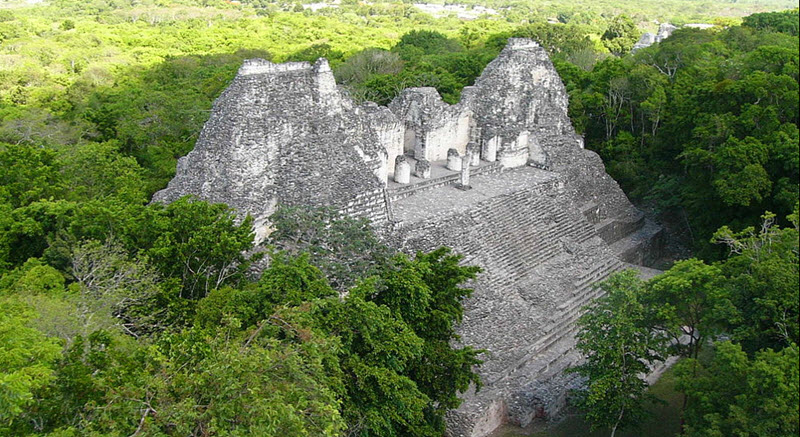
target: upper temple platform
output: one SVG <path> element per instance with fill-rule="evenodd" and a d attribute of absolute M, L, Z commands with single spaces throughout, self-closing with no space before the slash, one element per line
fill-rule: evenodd
<path fill-rule="evenodd" d="M 470 190 L 462 190 L 454 183 L 443 185 L 441 189 L 427 189 L 423 187 L 412 195 L 404 196 L 392 202 L 392 206 L 395 220 L 400 226 L 427 219 L 446 216 L 466 212 L 476 204 L 491 198 L 508 194 L 525 189 L 559 183 L 559 174 L 527 166 L 495 173 L 483 174 L 479 173 L 471 178 Z M 443 176 L 454 175 L 454 172 L 447 172 L 443 170 Z M 486 163 L 483 167 L 476 167 L 475 170 L 491 167 Z M 417 178 L 416 183 L 425 182 Z M 398 184 L 394 184 L 392 188 L 399 188 Z M 394 194 L 391 189 L 388 194 Z"/>

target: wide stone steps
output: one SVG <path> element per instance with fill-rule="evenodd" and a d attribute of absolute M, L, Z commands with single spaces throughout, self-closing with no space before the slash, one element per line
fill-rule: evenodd
<path fill-rule="evenodd" d="M 596 236 L 595 228 L 589 223 L 582 220 L 582 221 L 575 223 L 580 226 L 578 227 L 573 235 L 575 241 L 584 242 Z"/>
<path fill-rule="evenodd" d="M 561 372 L 572 364 L 572 362 L 564 364 L 562 362 L 574 353 L 574 342 L 570 342 L 569 344 L 563 344 L 562 347 L 550 349 L 543 355 L 540 361 L 541 365 L 538 369 L 534 371 L 532 379 L 544 380 L 553 375 Z M 577 329 L 572 329 L 566 336 L 573 338 Z"/>
<path fill-rule="evenodd" d="M 348 203 L 341 211 L 343 213 L 355 218 L 367 218 L 374 224 L 379 225 L 386 222 L 390 219 L 385 196 L 383 190 L 376 190 L 376 191 L 359 194 Z"/>
<path fill-rule="evenodd" d="M 610 275 L 625 268 L 625 264 L 614 258 L 610 259 L 603 263 L 599 269 L 593 269 L 591 273 L 575 283 L 576 287 L 572 298 L 564 302 L 557 307 L 558 315 L 558 320 L 553 320 L 555 324 L 552 329 L 556 329 L 566 324 L 577 320 L 581 313 L 583 308 L 593 300 L 602 296 L 604 292 L 601 289 L 593 287 L 595 283 L 602 281 Z"/>
<path fill-rule="evenodd" d="M 537 277 L 535 271 L 550 262 L 577 263 L 589 247 L 584 243 L 598 237 L 595 226 L 582 214 L 570 214 L 569 205 L 562 205 L 548 195 L 532 190 L 521 190 L 482 201 L 455 222 L 454 228 L 439 229 L 431 228 L 430 232 L 437 232 L 440 240 L 445 239 L 461 253 L 469 254 L 464 262 L 481 264 L 489 274 L 481 280 L 479 287 L 494 295 L 510 292 Z M 623 264 L 614 256 L 600 252 L 596 263 L 586 268 L 578 276 L 563 283 L 562 301 L 547 313 L 552 317 L 539 325 L 545 330 L 536 334 L 535 341 L 526 344 L 526 338 L 495 343 L 494 352 L 512 359 L 504 368 L 485 381 L 488 385 L 521 375 L 548 375 L 563 368 L 567 360 L 575 360 L 577 356 L 574 350 L 576 325 L 584 306 L 603 294 L 601 290 L 592 288 L 592 284 L 623 268 Z M 469 235 L 459 235 L 455 228 L 469 226 Z M 416 229 L 421 235 L 429 231 Z M 574 248 L 576 258 L 569 257 Z"/>
<path fill-rule="evenodd" d="M 547 231 L 541 220 L 526 222 L 515 222 L 511 223 L 495 222 L 499 226 L 513 227 L 513 231 L 503 240 L 494 240 L 492 245 L 485 250 L 485 258 L 499 271 L 503 273 L 503 282 L 508 283 L 516 281 L 518 277 L 555 256 L 561 251 L 561 242 L 551 237 L 558 231 Z"/>
<path fill-rule="evenodd" d="M 598 281 L 608 276 L 609 274 L 617 271 L 624 267 L 624 265 L 621 261 L 614 257 L 609 257 L 604 262 L 597 264 L 586 274 L 573 284 L 575 288 L 574 295 L 579 296 L 581 295 L 582 291 L 591 286 Z M 563 309 L 564 305 L 568 305 L 568 301 L 567 303 L 563 303 L 557 308 Z"/>
<path fill-rule="evenodd" d="M 504 236 L 502 240 L 485 239 L 489 244 L 483 247 L 483 257 L 502 273 L 502 278 L 495 278 L 493 285 L 497 286 L 512 283 L 527 275 L 529 271 L 563 253 L 565 240 L 582 243 L 594 237 L 594 227 L 583 219 L 574 220 L 566 212 L 558 208 L 547 198 L 523 192 L 488 202 L 478 211 L 471 214 L 471 218 L 477 223 L 486 224 L 484 231 L 491 235 L 494 229 L 504 229 Z M 471 246 L 465 249 L 476 249 Z M 513 204 L 513 208 L 508 205 Z"/>
<path fill-rule="evenodd" d="M 577 331 L 577 320 L 583 312 L 583 307 L 596 298 L 602 296 L 603 290 L 592 288 L 593 284 L 604 279 L 611 274 L 624 268 L 624 264 L 614 258 L 609 258 L 603 262 L 599 263 L 574 283 L 576 287 L 573 298 L 563 303 L 557 307 L 558 317 L 552 319 L 547 330 L 543 332 L 540 338 L 528 347 L 528 352 L 514 365 L 488 382 L 492 383 L 504 379 L 520 369 L 532 365 L 539 366 L 543 369 L 553 364 L 549 361 L 559 360 L 560 356 L 552 357 L 550 351 L 557 344 L 568 342 L 574 342 L 573 336 Z M 565 354 L 572 350 L 572 346 L 566 348 Z"/>

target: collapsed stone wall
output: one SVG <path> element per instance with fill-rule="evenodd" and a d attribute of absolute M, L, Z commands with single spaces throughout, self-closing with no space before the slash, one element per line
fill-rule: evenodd
<path fill-rule="evenodd" d="M 545 50 L 532 41 L 525 39 L 510 39 L 507 49 L 488 65 L 473 87 L 466 88 L 463 93 L 464 99 L 472 108 L 477 118 L 482 137 L 485 142 L 496 141 L 501 162 L 508 167 L 524 165 L 530 156 L 532 147 L 537 147 L 541 156 L 536 164 L 547 165 L 546 150 L 542 150 L 543 139 L 550 136 L 574 135 L 574 131 L 567 114 L 568 98 L 566 91 Z"/>
<path fill-rule="evenodd" d="M 462 157 L 466 152 L 466 146 L 469 141 L 470 127 L 472 116 L 471 111 L 463 105 L 450 105 L 444 102 L 435 88 L 425 87 L 406 89 L 390 103 L 389 108 L 398 118 L 404 122 L 404 152 L 412 155 L 417 160 L 438 161 L 447 159 L 447 153 L 450 148 L 456 149 Z"/>
<path fill-rule="evenodd" d="M 553 136 L 575 136 L 567 114 L 567 93 L 545 50 L 532 40 L 512 38 L 499 56 L 488 65 L 473 86 L 464 88 L 461 101 L 455 105 L 445 104 L 434 88 L 408 88 L 390 104 L 389 108 L 405 122 L 405 151 L 416 158 L 431 161 L 445 159 L 448 149 L 454 148 L 463 156 L 468 142 L 475 141 L 481 148 L 481 157 L 488 162 L 497 159 L 506 167 L 516 167 L 527 164 L 531 160 L 541 166 L 548 166 L 547 152 L 540 139 Z M 478 133 L 471 136 L 471 125 Z M 493 150 L 490 158 L 486 150 Z"/>
<path fill-rule="evenodd" d="M 336 85 L 327 62 L 274 64 L 263 60 L 246 61 L 229 87 L 219 97 L 193 151 L 179 160 L 175 178 L 153 200 L 169 202 L 188 193 L 210 201 L 227 203 L 242 213 L 254 215 L 259 240 L 268 232 L 267 219 L 278 204 L 338 207 L 345 214 L 370 218 L 384 241 L 397 249 L 411 252 L 449 245 L 466 256 L 465 262 L 480 265 L 485 271 L 475 283 L 475 295 L 465 303 L 465 318 L 459 329 L 463 343 L 489 350 L 479 371 L 485 386 L 479 393 L 466 393 L 464 405 L 449 415 L 448 431 L 451 436 L 483 437 L 507 420 L 524 425 L 535 417 L 554 413 L 563 403 L 567 386 L 573 382 L 561 371 L 577 359 L 573 335 L 581 308 L 599 294 L 590 284 L 623 267 L 623 261 L 647 259 L 646 249 L 657 249 L 658 227 L 647 222 L 605 171 L 598 155 L 583 149 L 583 139 L 574 132 L 567 115 L 567 93 L 544 49 L 528 39 L 510 39 L 506 48 L 487 67 L 472 87 L 464 88 L 460 103 L 448 106 L 432 87 L 406 90 L 385 108 L 370 102 L 358 106 Z"/>
<path fill-rule="evenodd" d="M 656 34 L 645 32 L 634 45 L 631 51 L 633 53 L 643 48 L 646 48 L 654 44 L 659 43 L 671 36 L 674 31 L 678 28 L 670 23 L 661 23 Z"/>

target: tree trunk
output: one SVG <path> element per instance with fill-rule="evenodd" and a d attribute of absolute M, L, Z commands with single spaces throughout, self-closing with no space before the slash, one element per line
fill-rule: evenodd
<path fill-rule="evenodd" d="M 612 428 L 611 436 L 609 437 L 615 437 L 615 434 L 618 427 L 622 419 L 624 413 L 624 409 L 622 409 L 619 414 L 618 418 L 616 422 Z"/>
<path fill-rule="evenodd" d="M 680 423 L 679 435 L 685 435 L 685 413 L 688 403 L 688 396 L 685 392 L 683 395 L 683 403 L 681 408 Z"/>

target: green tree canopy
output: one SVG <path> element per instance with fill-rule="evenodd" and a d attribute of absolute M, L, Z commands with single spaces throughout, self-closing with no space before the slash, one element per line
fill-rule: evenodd
<path fill-rule="evenodd" d="M 610 428 L 613 437 L 617 430 L 639 424 L 646 413 L 644 402 L 651 398 L 646 394 L 647 384 L 643 378 L 649 371 L 651 365 L 664 358 L 667 337 L 648 326 L 654 310 L 643 304 L 644 284 L 635 270 L 627 270 L 613 275 L 598 285 L 606 295 L 596 300 L 578 321 L 577 348 L 585 355 L 585 361 L 571 370 L 586 378 L 586 388 L 578 392 L 578 405 L 584 412 L 593 429 Z"/>
<path fill-rule="evenodd" d="M 742 26 L 760 30 L 765 30 L 786 33 L 797 37 L 800 30 L 800 25 L 798 21 L 798 8 L 793 9 L 780 12 L 768 12 L 752 14 L 744 18 L 742 22 Z"/>
<path fill-rule="evenodd" d="M 724 285 L 736 309 L 736 316 L 729 319 L 728 329 L 736 340 L 741 343 L 745 351 L 751 354 L 758 350 L 768 348 L 779 350 L 792 344 L 797 344 L 800 330 L 798 323 L 800 300 L 799 292 L 800 263 L 798 259 L 798 247 L 797 212 L 789 217 L 792 227 L 782 228 L 775 225 L 775 216 L 769 213 L 765 214 L 760 228 L 749 227 L 738 233 L 727 227 L 722 228 L 714 235 L 714 241 L 728 246 L 731 252 L 730 258 L 722 264 L 722 272 L 726 279 Z"/>
<path fill-rule="evenodd" d="M 766 436 L 787 437 L 796 435 L 800 430 L 797 411 L 799 405 L 798 346 L 793 344 L 778 352 L 768 349 L 757 353 L 751 360 L 738 344 L 723 342 L 716 345 L 716 351 L 711 362 L 705 365 L 697 364 L 696 360 L 685 360 L 677 364 L 678 386 L 691 398 L 686 414 L 686 436 Z"/>
<path fill-rule="evenodd" d="M 604 46 L 612 53 L 618 56 L 630 52 L 634 45 L 638 40 L 641 34 L 633 20 L 626 15 L 620 15 L 613 18 L 601 38 Z"/>

